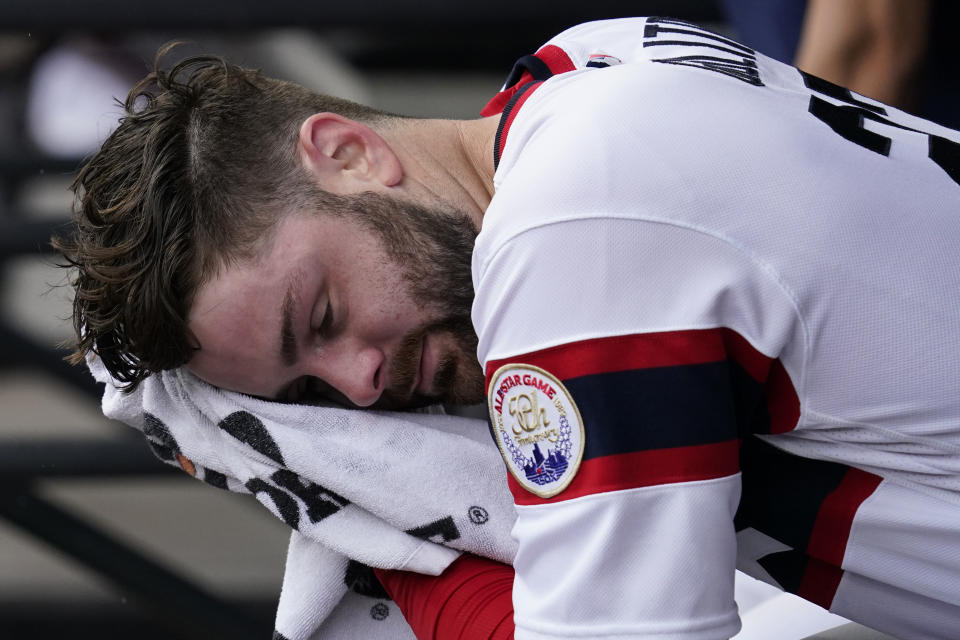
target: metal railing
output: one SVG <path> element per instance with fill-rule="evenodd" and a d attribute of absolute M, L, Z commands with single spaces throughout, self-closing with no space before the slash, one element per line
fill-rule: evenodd
<path fill-rule="evenodd" d="M 163 630 L 166 638 L 181 638 L 185 640 L 220 638 L 262 640 L 271 634 L 272 618 L 250 614 L 247 607 L 217 597 L 190 582 L 138 550 L 95 526 L 80 516 L 42 496 L 38 488 L 39 481 L 50 479 L 106 477 L 117 479 L 133 476 L 168 475 L 188 482 L 189 478 L 155 459 L 140 436 L 131 436 L 105 440 L 77 439 L 21 441 L 0 445 L 0 516 L 104 578 L 120 596 L 140 608 L 145 623 Z M 55 606 L 45 613 L 48 618 L 59 615 Z"/>

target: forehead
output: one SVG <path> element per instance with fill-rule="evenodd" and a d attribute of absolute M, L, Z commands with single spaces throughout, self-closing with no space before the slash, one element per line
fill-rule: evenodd
<path fill-rule="evenodd" d="M 219 387 L 260 396 L 272 390 L 278 382 L 275 378 L 279 373 L 278 340 L 285 297 L 292 283 L 296 284 L 292 291 L 299 297 L 307 284 L 306 280 L 318 278 L 325 271 L 325 255 L 328 249 L 323 240 L 324 234 L 317 234 L 310 218 L 299 216 L 282 220 L 257 256 L 225 264 L 208 280 L 199 287 L 189 314 L 188 324 L 201 346 L 187 365 L 190 370 L 203 379 Z M 291 303 L 295 305 L 301 302 L 295 298 Z"/>
<path fill-rule="evenodd" d="M 269 300 L 279 284 L 289 278 L 289 272 L 297 269 L 297 264 L 310 257 L 313 252 L 312 243 L 307 242 L 307 223 L 293 218 L 280 221 L 263 240 L 246 255 L 223 261 L 199 287 L 189 313 L 189 323 L 202 325 L 207 317 L 245 306 L 250 298 Z M 255 307 L 248 310 L 252 312 L 257 311 Z"/>

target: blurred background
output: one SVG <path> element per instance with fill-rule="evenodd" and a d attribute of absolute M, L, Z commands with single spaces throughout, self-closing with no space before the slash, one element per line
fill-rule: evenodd
<path fill-rule="evenodd" d="M 61 638 L 269 638 L 281 582 L 288 530 L 254 500 L 213 489 L 155 461 L 139 433 L 101 417 L 98 390 L 85 370 L 65 365 L 60 343 L 71 336 L 69 295 L 48 243 L 49 236 L 67 219 L 72 199 L 67 187 L 83 158 L 95 150 L 117 122 L 115 103 L 147 69 L 158 46 L 173 39 L 188 41 L 187 51 L 208 51 L 319 90 L 394 112 L 423 117 L 473 118 L 499 87 L 514 61 L 564 28 L 587 20 L 630 15 L 667 15 L 697 22 L 791 63 L 800 51 L 811 69 L 850 85 L 862 77 L 880 78 L 884 97 L 921 112 L 927 98 L 920 86 L 933 76 L 932 67 L 953 63 L 931 34 L 938 3 L 910 0 L 887 31 L 862 24 L 866 13 L 853 9 L 851 25 L 835 33 L 802 34 L 807 2 L 711 0 L 551 2 L 546 10 L 539 3 L 355 0 L 349 3 L 225 0 L 136 3 L 107 0 L 2 0 L 0 8 L 0 418 L 0 637 Z M 862 72 L 872 47 L 889 44 L 895 54 L 872 75 Z M 940 100 L 946 125 L 955 112 L 955 85 Z M 825 24 L 845 25 L 836 15 Z"/>

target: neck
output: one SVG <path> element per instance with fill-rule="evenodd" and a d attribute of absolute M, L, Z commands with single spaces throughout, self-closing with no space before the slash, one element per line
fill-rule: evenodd
<path fill-rule="evenodd" d="M 498 122 L 497 116 L 478 120 L 405 120 L 390 130 L 380 132 L 399 156 L 404 169 L 404 179 L 410 181 L 409 187 L 414 191 L 425 190 L 437 198 L 447 201 L 468 213 L 479 229 L 482 224 L 483 215 L 493 197 L 493 145 Z"/>

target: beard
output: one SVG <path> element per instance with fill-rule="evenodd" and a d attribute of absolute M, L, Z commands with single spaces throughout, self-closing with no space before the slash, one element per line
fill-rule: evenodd
<path fill-rule="evenodd" d="M 434 319 L 409 332 L 393 355 L 391 384 L 372 407 L 380 409 L 402 409 L 441 403 L 467 405 L 484 401 L 484 375 L 476 356 L 478 339 L 471 320 L 471 310 L 474 298 L 471 268 L 472 254 L 478 230 L 466 213 L 443 201 L 437 201 L 426 205 L 369 192 L 348 196 L 340 196 L 324 192 L 318 194 L 320 210 L 347 217 L 372 231 L 380 241 L 386 254 L 402 275 L 412 300 Z M 450 337 L 455 346 L 441 355 L 430 388 L 430 396 L 410 392 L 417 373 L 424 340 L 428 334 Z"/>
<path fill-rule="evenodd" d="M 468 321 L 464 326 L 460 321 L 445 320 L 431 323 L 408 333 L 393 356 L 393 378 L 391 386 L 385 390 L 381 397 L 372 407 L 382 409 L 416 408 L 440 402 L 457 405 L 477 404 L 483 400 L 484 379 L 475 355 L 477 342 L 476 334 Z M 456 347 L 441 355 L 430 387 L 432 392 L 428 395 L 410 392 L 419 368 L 419 356 L 423 348 L 423 342 L 428 334 L 451 336 Z"/>

